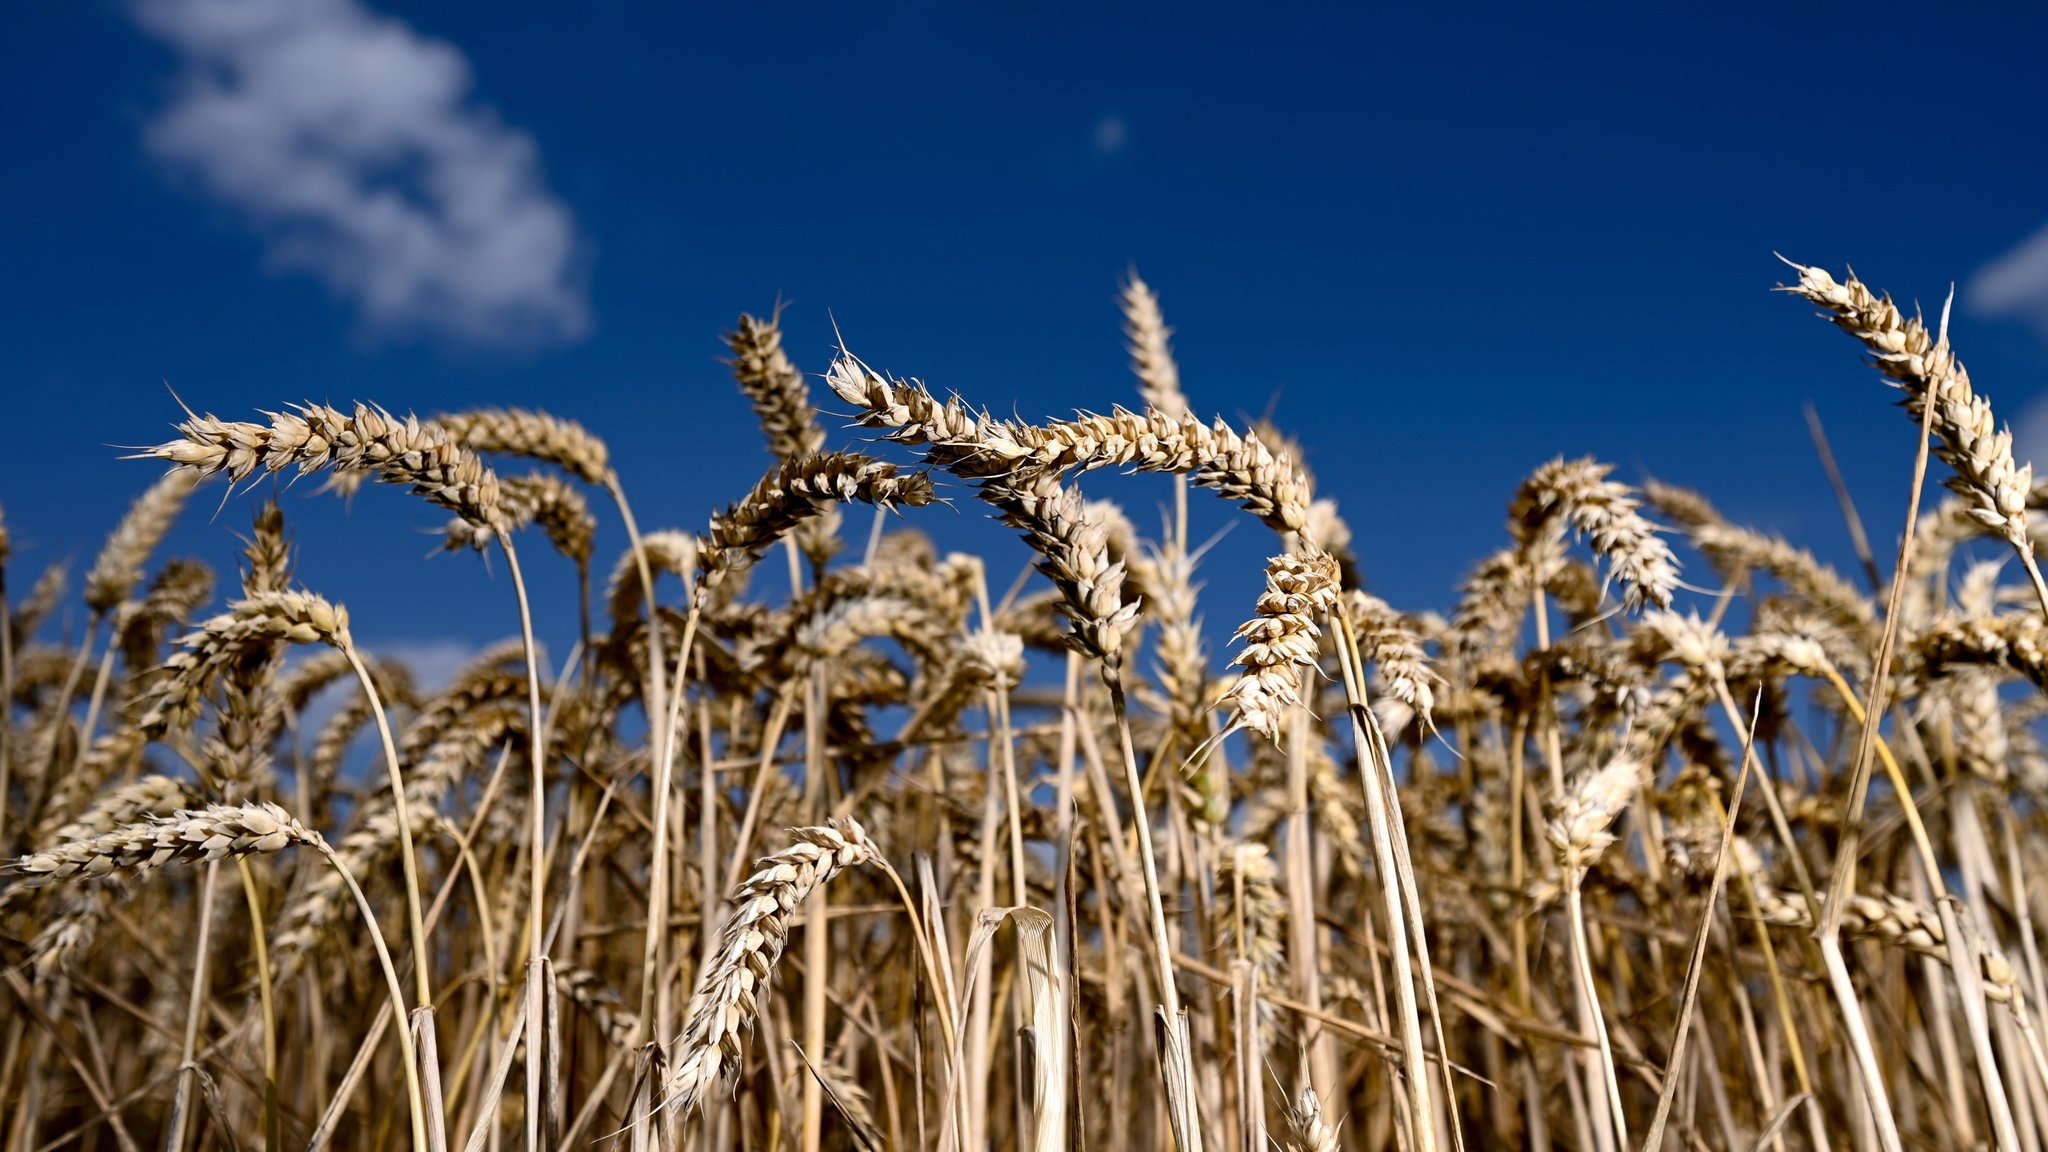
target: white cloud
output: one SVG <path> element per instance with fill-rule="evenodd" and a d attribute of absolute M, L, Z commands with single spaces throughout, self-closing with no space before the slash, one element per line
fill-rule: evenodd
<path fill-rule="evenodd" d="M 1121 115 L 1109 114 L 1100 118 L 1095 124 L 1091 136 L 1092 149 L 1099 155 L 1114 155 L 1123 151 L 1129 143 L 1129 126 Z"/>
<path fill-rule="evenodd" d="M 1983 314 L 2024 320 L 2048 335 L 2048 227 L 2044 227 L 2015 247 L 1978 270 L 1968 282 L 1968 299 L 1973 310 Z"/>
<path fill-rule="evenodd" d="M 365 330 L 379 336 L 434 335 L 470 343 L 529 346 L 570 342 L 588 332 L 590 321 L 576 222 L 545 184 L 533 139 L 470 98 L 471 70 L 462 52 L 351 0 L 138 0 L 137 20 L 172 46 L 186 65 L 174 97 L 146 130 L 152 152 L 246 216 L 268 239 L 267 262 L 274 269 L 310 272 L 357 305 Z"/>

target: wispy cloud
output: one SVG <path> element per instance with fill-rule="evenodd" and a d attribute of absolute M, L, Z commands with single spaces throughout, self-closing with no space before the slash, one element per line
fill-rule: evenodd
<path fill-rule="evenodd" d="M 2043 227 L 2018 245 L 1979 269 L 1968 282 L 1966 297 L 1972 310 L 1983 314 L 2024 320 L 2048 336 L 2048 227 Z"/>
<path fill-rule="evenodd" d="M 532 138 L 471 98 L 472 73 L 463 52 L 351 0 L 140 0 L 135 9 L 139 24 L 171 45 L 186 64 L 173 98 L 147 128 L 151 152 L 242 213 L 267 238 L 267 264 L 278 270 L 311 272 L 357 306 L 365 331 L 380 337 L 436 336 L 473 344 L 531 346 L 572 342 L 588 332 L 590 319 L 578 234 L 571 212 L 546 187 Z"/>

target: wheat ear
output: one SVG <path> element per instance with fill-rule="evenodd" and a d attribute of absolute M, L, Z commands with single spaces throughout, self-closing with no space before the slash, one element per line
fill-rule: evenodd
<path fill-rule="evenodd" d="M 699 981 L 666 1087 L 667 1105 L 686 1118 L 726 1072 L 737 1071 L 743 1053 L 742 1038 L 754 1021 L 786 942 L 789 920 L 810 894 L 845 869 L 879 860 L 880 852 L 857 822 L 845 818 L 819 827 L 792 829 L 794 845 L 760 861 L 755 872 L 734 892 L 732 913 L 719 933 L 716 951 Z"/>

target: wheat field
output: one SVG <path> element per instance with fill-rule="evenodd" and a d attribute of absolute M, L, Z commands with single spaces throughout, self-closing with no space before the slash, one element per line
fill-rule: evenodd
<path fill-rule="evenodd" d="M 1793 264 L 1784 293 L 1835 323 L 1903 399 L 1898 468 L 1915 483 L 1909 507 L 1871 507 L 1857 572 L 1722 518 L 1706 496 L 1561 455 L 1507 497 L 1506 537 L 1437 612 L 1402 610 L 1361 587 L 1358 540 L 1284 431 L 1206 419 L 1188 405 L 1157 296 L 1133 274 L 1121 296 L 1135 393 L 1068 419 L 1006 419 L 841 351 L 820 377 L 791 362 L 776 315 L 741 317 L 725 342 L 777 466 L 705 494 L 706 528 L 639 526 L 605 445 L 567 414 L 491 409 L 415 418 L 375 404 L 293 405 L 235 420 L 191 410 L 130 469 L 151 477 L 75 588 L 63 568 L 10 574 L 0 526 L 0 965 L 0 1149 L 515 1148 L 1308 1152 L 1485 1149 L 2041 1149 L 2048 1140 L 2048 994 L 2032 908 L 2047 879 L 2048 600 L 2028 517 L 2048 501 L 1947 342 L 1945 315 L 1930 323 L 1849 276 Z M 413 530 L 422 512 L 386 483 L 438 507 L 445 544 L 503 566 L 506 640 L 434 690 L 354 639 L 348 611 L 298 567 L 283 479 Z M 1188 506 L 1207 490 L 1271 530 L 1262 591 L 1251 604 L 1207 598 Z M 945 502 L 994 517 L 1023 536 L 1036 571 L 947 549 L 920 511 Z M 174 520 L 196 502 L 223 502 L 220 532 L 250 524 L 235 572 L 156 555 Z M 1100 469 L 1131 474 L 1168 513 L 1157 533 L 1084 490 Z M 582 602 L 529 604 L 525 572 L 567 561 Z M 573 651 L 541 653 L 534 615 L 581 622 Z M 76 596 L 84 626 L 50 639 Z"/>

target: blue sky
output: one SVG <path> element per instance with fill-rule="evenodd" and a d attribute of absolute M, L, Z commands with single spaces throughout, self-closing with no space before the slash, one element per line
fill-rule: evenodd
<path fill-rule="evenodd" d="M 1376 589 L 1402 607 L 1443 607 L 1468 566 L 1501 540 L 1505 504 L 1520 477 L 1553 454 L 1589 454 L 1708 491 L 1733 517 L 1789 533 L 1839 559 L 1847 546 L 1800 411 L 1816 404 L 1880 543 L 1895 532 L 1911 461 L 1911 429 L 1848 340 L 1772 289 L 1786 274 L 1771 252 L 1841 268 L 1932 309 L 1957 281 L 1956 344 L 1998 412 L 2048 451 L 2048 156 L 2042 149 L 2048 10 L 1600 5 L 1277 11 L 1204 6 L 913 4 L 852 6 L 162 0 L 12 6 L 0 42 L 0 105 L 9 109 L 0 190 L 0 361 L 14 427 L 0 473 L 18 587 L 48 558 L 90 555 L 152 469 L 112 448 L 161 440 L 183 399 L 227 417 L 304 398 L 434 411 L 488 403 L 546 407 L 608 438 L 645 525 L 698 527 L 769 462 L 718 357 L 734 315 L 788 299 L 788 345 L 802 368 L 823 371 L 838 327 L 867 361 L 1033 418 L 1133 400 L 1113 305 L 1118 276 L 1135 265 L 1162 295 L 1195 407 L 1237 418 L 1271 411 L 1305 442 L 1323 493 L 1341 499 Z M 424 561 L 438 517 L 396 491 L 367 492 L 347 515 L 306 486 L 288 496 L 307 584 L 349 603 L 366 642 L 489 640 L 513 627 L 507 580 L 466 556 Z M 1212 624 L 1249 601 L 1263 530 L 1237 526 L 1208 572 Z M 996 549 L 998 578 L 1026 560 L 966 502 L 922 520 L 942 541 Z M 249 514 L 241 502 L 182 527 L 171 550 L 224 558 Z M 1149 525 L 1163 488 L 1100 484 Z M 540 566 L 543 603 L 568 589 L 559 565 Z M 558 599 L 542 625 L 561 638 L 573 619 Z"/>

